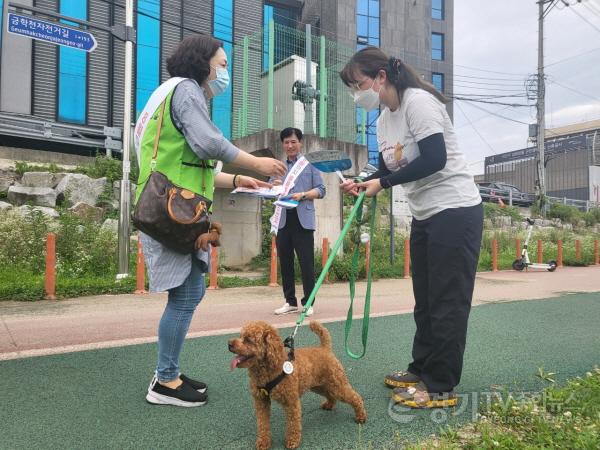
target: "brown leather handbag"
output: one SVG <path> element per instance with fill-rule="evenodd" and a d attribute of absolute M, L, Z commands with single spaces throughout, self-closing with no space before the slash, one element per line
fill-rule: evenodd
<path fill-rule="evenodd" d="M 132 215 L 132 222 L 140 230 L 174 251 L 185 254 L 194 252 L 196 239 L 202 234 L 209 232 L 211 221 L 209 210 L 212 202 L 203 196 L 174 184 L 162 173 L 153 169 L 139 198 Z M 158 120 L 151 164 L 153 168 L 156 161 L 165 106 L 165 102 L 163 102 Z"/>

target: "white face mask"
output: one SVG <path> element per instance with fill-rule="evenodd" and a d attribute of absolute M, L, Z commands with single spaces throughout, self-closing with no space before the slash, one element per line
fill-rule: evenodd
<path fill-rule="evenodd" d="M 229 85 L 230 79 L 229 74 L 226 68 L 219 67 L 215 67 L 211 66 L 215 69 L 216 73 L 216 79 L 208 81 L 208 85 L 213 95 L 213 96 L 217 96 L 225 91 Z"/>
<path fill-rule="evenodd" d="M 373 84 L 369 89 L 365 90 L 358 90 L 353 93 L 354 101 L 356 105 L 364 109 L 368 112 L 373 110 L 377 108 L 380 104 L 379 92 L 374 91 L 373 87 L 375 80 L 373 80 Z"/>

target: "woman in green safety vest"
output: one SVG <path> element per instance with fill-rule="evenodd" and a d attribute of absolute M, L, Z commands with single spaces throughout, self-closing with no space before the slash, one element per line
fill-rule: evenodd
<path fill-rule="evenodd" d="M 239 149 L 227 140 L 211 120 L 208 105 L 211 98 L 222 93 L 228 88 L 229 80 L 227 56 L 220 41 L 205 35 L 192 35 L 183 40 L 167 60 L 167 70 L 172 77 L 155 90 L 136 124 L 135 135 L 140 173 L 136 199 L 140 194 L 150 173 L 154 139 L 157 131 L 157 112 L 161 104 L 165 102 L 155 169 L 163 173 L 175 184 L 212 199 L 214 188 L 233 188 L 238 186 L 254 188 L 271 185 L 251 177 L 218 172 L 217 161 L 221 161 L 268 176 L 283 176 L 287 169 L 284 163 L 272 158 L 256 157 Z M 140 233 L 149 278 L 150 290 L 154 292 L 168 291 L 168 300 L 158 328 L 158 364 L 146 396 L 147 401 L 153 404 L 165 404 L 190 407 L 203 405 L 207 402 L 206 384 L 187 377 L 179 371 L 179 356 L 194 312 L 205 293 L 205 274 L 208 270 L 208 244 L 218 245 L 220 227 L 215 227 L 210 233 L 200 236 L 196 244 L 197 252 L 191 255 L 174 252 L 147 235 Z"/>

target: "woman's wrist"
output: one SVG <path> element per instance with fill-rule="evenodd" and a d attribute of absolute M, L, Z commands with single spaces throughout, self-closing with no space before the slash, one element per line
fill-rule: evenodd
<path fill-rule="evenodd" d="M 234 176 L 233 174 L 232 185 L 233 183 L 233 188 L 237 188 L 239 186 L 239 182 L 238 177 L 240 177 L 240 175 L 239 174 L 235 174 Z"/>

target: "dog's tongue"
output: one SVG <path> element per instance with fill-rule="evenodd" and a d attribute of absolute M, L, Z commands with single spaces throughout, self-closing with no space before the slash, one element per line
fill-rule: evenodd
<path fill-rule="evenodd" d="M 231 360 L 230 365 L 230 369 L 233 370 L 237 367 L 237 366 L 244 358 L 244 357 L 240 355 L 237 355 Z"/>

